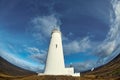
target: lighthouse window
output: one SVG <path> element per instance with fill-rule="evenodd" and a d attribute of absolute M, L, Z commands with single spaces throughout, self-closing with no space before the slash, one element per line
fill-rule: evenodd
<path fill-rule="evenodd" d="M 56 47 L 57 49 L 57 45 L 56 43 Z"/>

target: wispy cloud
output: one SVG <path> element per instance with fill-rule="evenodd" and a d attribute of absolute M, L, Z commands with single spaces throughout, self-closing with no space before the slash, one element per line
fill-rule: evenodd
<path fill-rule="evenodd" d="M 32 33 L 34 37 L 40 40 L 40 41 L 43 40 L 43 41 L 47 39 L 46 38 L 50 37 L 51 32 L 55 27 L 59 29 L 60 29 L 60 21 L 53 13 L 52 15 L 46 16 L 41 16 L 35 17 L 32 21 L 33 26 L 32 27 L 32 32 L 34 33 Z"/>
<path fill-rule="evenodd" d="M 117 47 L 120 43 L 119 40 L 120 42 L 120 22 L 119 24 L 120 20 L 120 10 L 119 12 L 120 6 L 120 1 L 116 0 L 112 0 L 112 2 L 111 2 L 113 6 L 113 11 L 111 11 L 111 16 L 110 17 L 111 21 L 110 19 L 111 22 L 110 29 L 107 35 L 105 40 L 104 40 L 102 44 L 99 45 L 96 51 L 98 51 L 96 53 L 102 57 L 106 57 L 106 56 L 111 54 Z M 115 14 L 112 14 L 113 13 Z"/>
<path fill-rule="evenodd" d="M 27 47 L 25 50 L 31 54 L 41 53 L 39 52 L 41 51 L 37 48 L 33 47 Z"/>
<path fill-rule="evenodd" d="M 64 44 L 64 49 L 66 54 L 76 53 L 81 52 L 85 52 L 89 49 L 91 48 L 89 37 L 86 37 L 81 40 L 75 40 L 70 42 L 66 44 Z"/>
<path fill-rule="evenodd" d="M 120 43 L 120 1 L 118 0 L 112 0 L 111 5 L 112 3 L 113 9 L 111 11 L 110 19 L 111 23 L 110 24 L 110 28 L 108 34 L 106 36 L 105 40 L 102 42 L 93 42 L 88 38 L 90 37 L 84 38 L 81 40 L 75 40 L 69 43 L 64 45 L 64 49 L 66 53 L 78 53 L 86 51 L 89 49 L 91 49 L 91 52 L 90 53 L 95 55 L 100 58 L 98 60 L 95 64 L 95 61 L 94 64 L 90 64 L 90 65 L 88 64 L 92 62 L 87 61 L 89 62 L 80 63 L 73 64 L 76 70 L 79 71 L 80 71 L 92 68 L 92 67 L 96 67 L 108 62 L 109 61 L 113 59 L 117 54 L 119 54 L 120 47 L 119 49 Z M 68 41 L 68 38 L 67 39 Z"/>
<path fill-rule="evenodd" d="M 18 66 L 28 70 L 35 71 L 36 71 L 36 72 L 41 70 L 41 68 L 42 70 L 44 66 L 42 65 L 36 65 L 25 60 L 21 59 L 10 53 L 2 50 L 0 50 L 0 56 L 7 60 L 8 61 Z"/>
<path fill-rule="evenodd" d="M 93 68 L 95 63 L 95 61 L 87 61 L 85 62 L 81 62 L 73 63 L 72 65 L 75 69 L 75 72 L 80 72 L 88 70 Z M 68 65 L 70 66 L 72 64 Z"/>
<path fill-rule="evenodd" d="M 112 0 L 112 3 L 111 1 L 113 8 L 113 10 L 111 10 L 110 20 L 111 22 L 109 31 L 107 35 L 106 34 L 106 39 L 102 42 L 94 42 L 90 40 L 89 36 L 82 38 L 84 39 L 79 39 L 81 40 L 76 39 L 72 41 L 67 37 L 65 36 L 63 36 L 63 40 L 67 40 L 68 42 L 63 44 L 65 54 L 77 53 L 84 52 L 88 53 L 88 51 L 91 50 L 91 52 L 89 52 L 90 53 L 95 55 L 101 58 L 99 60 L 103 59 L 108 56 L 112 54 L 116 48 L 120 45 L 120 9 L 119 11 L 120 7 L 120 1 L 118 0 Z M 47 16 L 41 16 L 35 17 L 32 21 L 33 26 L 32 27 L 32 35 L 36 38 L 40 40 L 41 42 L 46 40 L 50 35 L 52 30 L 53 30 L 54 26 L 58 28 L 59 30 L 60 28 L 60 22 L 59 18 L 58 18 L 54 15 L 51 15 Z M 45 58 L 45 53 L 43 53 L 39 50 L 35 48 L 29 48 L 29 52 L 32 53 L 32 57 L 36 59 L 40 59 L 38 60 L 44 61 L 43 58 L 44 56 Z M 82 65 L 88 64 L 88 62 L 84 64 Z M 74 35 L 70 33 L 70 34 L 67 35 Z"/>
<path fill-rule="evenodd" d="M 30 53 L 30 58 L 34 59 L 35 60 L 36 60 L 42 64 L 45 64 L 46 56 L 47 56 L 47 52 L 44 50 L 39 50 L 38 48 L 34 47 L 27 47 L 25 50 Z"/>
<path fill-rule="evenodd" d="M 36 38 L 40 40 L 40 42 L 44 43 L 44 40 L 45 42 L 47 38 L 50 37 L 51 32 L 54 28 L 55 27 L 59 29 L 60 29 L 60 25 L 61 21 L 58 19 L 60 18 L 58 18 L 54 15 L 51 15 L 47 16 L 43 16 L 35 17 L 32 21 L 33 26 L 32 27 L 32 35 Z M 66 41 L 67 39 L 68 43 L 67 44 L 63 44 L 65 52 L 66 54 L 70 53 L 69 54 L 73 53 L 84 52 L 88 49 L 90 48 L 90 41 L 89 37 L 86 37 L 80 40 L 69 41 L 71 40 L 67 37 L 63 35 L 65 34 L 63 34 L 62 38 L 63 36 L 63 41 Z M 72 32 L 71 31 L 68 35 L 70 36 L 74 34 Z"/>
<path fill-rule="evenodd" d="M 112 0 L 111 3 L 111 4 L 113 7 L 113 9 L 111 9 L 110 22 L 111 20 L 110 29 L 107 35 L 105 40 L 99 45 L 97 45 L 99 46 L 95 48 L 93 53 L 97 56 L 99 57 L 98 62 L 97 60 L 96 66 L 98 66 L 106 63 L 111 60 L 117 55 L 119 54 L 119 51 L 120 47 L 119 49 L 120 45 L 120 22 L 119 24 L 120 20 L 120 10 L 119 12 L 120 6 L 120 1 L 118 0 Z"/>

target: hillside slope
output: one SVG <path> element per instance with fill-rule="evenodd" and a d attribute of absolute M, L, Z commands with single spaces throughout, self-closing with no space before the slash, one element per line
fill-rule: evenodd
<path fill-rule="evenodd" d="M 79 80 L 79 78 L 75 78 L 71 76 L 46 76 L 48 75 L 39 76 L 35 73 L 34 72 L 23 69 L 20 68 L 8 62 L 2 58 L 0 56 L 0 80 Z"/>
<path fill-rule="evenodd" d="M 81 77 L 87 78 L 91 78 L 89 77 L 94 78 L 99 78 L 97 79 L 102 78 L 107 79 L 111 79 L 115 80 L 113 79 L 118 80 L 116 79 L 120 80 L 120 54 L 110 62 L 98 68 L 93 71 L 89 71 L 81 74 L 83 76 Z M 85 80 L 86 80 L 86 79 L 85 78 Z"/>
<path fill-rule="evenodd" d="M 8 62 L 2 58 L 0 56 L 0 74 L 2 74 L 12 76 L 23 76 L 32 74 L 36 74 L 34 72 L 23 69 L 16 66 Z"/>
<path fill-rule="evenodd" d="M 81 77 L 79 79 L 79 77 L 63 76 L 44 76 L 46 75 L 42 76 L 37 76 L 37 74 L 33 72 L 25 70 L 11 64 L 5 60 L 0 57 L 0 80 L 120 80 L 120 54 L 110 62 L 100 67 L 95 69 L 94 71 L 90 71 L 83 73 L 81 73 Z"/>

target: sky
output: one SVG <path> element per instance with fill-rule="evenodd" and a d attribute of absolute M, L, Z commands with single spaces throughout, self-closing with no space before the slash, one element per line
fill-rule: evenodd
<path fill-rule="evenodd" d="M 120 1 L 118 0 L 63 0 L 10 0 L 12 1 L 6 0 L 0 0 L 0 56 L 8 61 L 13 64 L 25 69 L 37 72 L 40 72 L 44 70 L 45 63 L 51 35 L 52 30 L 56 27 L 62 32 L 62 39 L 64 54 L 65 62 L 65 66 L 68 67 L 71 65 L 75 68 L 75 72 L 80 72 L 84 71 L 103 65 L 107 63 L 113 59 L 120 53 Z"/>

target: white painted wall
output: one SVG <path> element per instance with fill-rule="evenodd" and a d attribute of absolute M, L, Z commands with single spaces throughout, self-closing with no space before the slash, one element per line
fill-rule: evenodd
<path fill-rule="evenodd" d="M 62 45 L 61 32 L 57 30 L 53 30 L 50 43 L 48 53 L 46 64 L 45 71 L 44 73 L 47 74 L 61 74 L 65 73 L 65 67 L 64 62 L 63 49 Z"/>
<path fill-rule="evenodd" d="M 76 76 L 80 76 L 80 74 L 79 73 L 75 73 L 74 75 L 74 68 L 73 67 L 69 68 L 65 68 L 64 59 L 63 51 L 62 42 L 62 36 L 60 31 L 55 29 L 55 31 L 54 29 L 51 35 L 51 38 L 49 48 L 46 62 L 44 74 L 39 73 L 38 75 L 69 75 Z"/>

